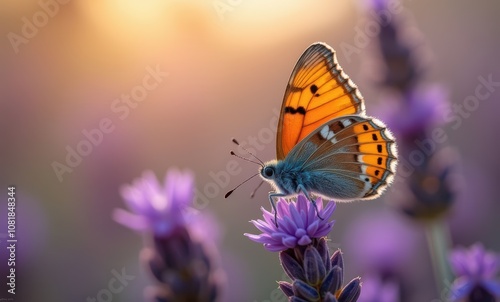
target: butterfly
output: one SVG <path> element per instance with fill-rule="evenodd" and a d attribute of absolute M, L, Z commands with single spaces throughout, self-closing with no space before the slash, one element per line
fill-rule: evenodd
<path fill-rule="evenodd" d="M 335 51 L 325 43 L 317 42 L 308 47 L 297 62 L 288 82 L 281 109 L 277 132 L 276 147 L 277 159 L 263 164 L 259 170 L 259 175 L 275 189 L 269 193 L 269 199 L 276 215 L 277 211 L 273 199 L 279 197 L 292 196 L 302 193 L 311 201 L 317 210 L 316 204 L 310 195 L 341 201 L 377 199 L 392 182 L 395 174 L 397 162 L 397 150 L 394 137 L 381 120 L 365 115 L 364 100 L 357 87 L 338 64 Z"/>

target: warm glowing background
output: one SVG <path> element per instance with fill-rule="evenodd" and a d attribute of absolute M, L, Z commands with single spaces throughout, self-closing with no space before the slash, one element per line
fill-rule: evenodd
<path fill-rule="evenodd" d="M 10 32 L 21 34 L 24 16 L 30 20 L 41 9 L 37 1 L 3 1 L 0 11 L 0 154 L 1 214 L 5 213 L 5 189 L 8 184 L 17 184 L 19 226 L 19 291 L 30 293 L 31 301 L 83 301 L 106 286 L 113 269 L 125 269 L 138 277 L 121 293 L 113 297 L 113 301 L 141 301 L 143 287 L 149 282 L 137 261 L 142 238 L 110 220 L 112 209 L 124 206 L 117 189 L 151 168 L 161 178 L 169 167 L 189 168 L 195 172 L 199 191 L 212 181 L 211 175 L 225 170 L 230 158 L 231 136 L 246 141 L 265 132 L 281 102 L 287 80 L 295 62 L 308 45 L 316 41 L 325 41 L 338 50 L 339 62 L 364 93 L 368 113 L 374 114 L 384 103 L 373 80 L 377 72 L 370 63 L 376 44 L 372 43 L 348 58 L 338 47 L 343 43 L 355 44 L 356 27 L 364 26 L 366 14 L 355 1 L 279 1 L 123 0 L 89 1 L 73 0 L 59 6 L 58 12 L 25 43 L 13 48 L 7 36 Z M 424 56 L 429 68 L 428 80 L 442 83 L 449 91 L 451 102 L 460 103 L 475 90 L 480 75 L 500 81 L 500 41 L 498 37 L 500 1 L 402 1 L 425 39 Z M 498 122 L 500 92 L 495 91 L 489 99 L 482 102 L 458 130 L 448 129 L 449 143 L 458 149 L 462 158 L 463 179 L 457 186 L 460 193 L 450 220 L 455 243 L 468 245 L 480 239 L 490 249 L 500 251 L 498 194 L 494 194 L 500 168 Z M 239 161 L 241 172 L 230 178 L 230 184 L 219 186 L 217 194 L 204 209 L 217 217 L 223 231 L 223 261 L 229 277 L 228 301 L 270 301 L 282 273 L 277 257 L 244 237 L 243 233 L 256 231 L 248 221 L 260 217 L 260 206 L 268 207 L 267 188 L 261 189 L 253 200 L 247 198 L 257 181 L 243 187 L 227 200 L 223 193 L 256 171 L 256 166 Z M 367 203 L 341 204 L 334 215 L 337 223 L 331 236 L 332 246 L 344 248 L 348 280 L 358 274 L 354 252 L 345 243 L 350 232 L 363 218 L 393 214 L 381 199 Z M 111 119 L 115 127 L 71 173 L 65 173 L 59 183 L 51 165 L 54 161 L 64 163 L 67 145 L 73 148 L 84 138 L 82 131 L 96 128 L 103 117 Z M 169 75 L 122 121 L 111 109 L 111 102 L 141 84 L 147 68 L 157 66 Z M 417 227 L 408 225 L 415 233 L 414 257 L 408 267 L 410 278 L 419 286 L 432 287 L 429 259 L 422 233 Z M 274 158 L 275 148 L 273 139 L 256 152 L 264 161 Z M 440 296 L 430 290 L 419 293 L 415 301 L 429 301 Z M 230 10 L 219 14 L 213 6 L 217 3 L 229 3 Z"/>

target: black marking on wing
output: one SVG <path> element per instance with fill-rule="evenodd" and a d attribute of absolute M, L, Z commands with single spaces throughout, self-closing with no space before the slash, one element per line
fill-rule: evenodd
<path fill-rule="evenodd" d="M 312 94 L 314 94 L 318 91 L 318 87 L 314 84 L 310 86 L 310 90 Z"/>
<path fill-rule="evenodd" d="M 288 106 L 284 108 L 284 113 L 288 113 L 295 114 L 297 113 L 305 116 L 306 112 L 305 108 L 301 106 L 296 109 L 292 107 Z"/>

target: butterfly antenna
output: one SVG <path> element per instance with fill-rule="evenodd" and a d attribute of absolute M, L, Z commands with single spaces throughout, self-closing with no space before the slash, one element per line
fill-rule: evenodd
<path fill-rule="evenodd" d="M 263 165 L 259 162 L 254 161 L 250 159 L 237 155 L 234 151 L 230 151 L 230 154 L 240 159 L 250 162 L 254 163 L 260 166 L 261 166 Z"/>
<path fill-rule="evenodd" d="M 234 138 L 233 137 L 232 142 L 235 144 L 240 147 L 250 155 L 254 158 L 258 160 L 261 166 L 264 166 L 264 162 L 261 160 L 255 155 L 247 149 L 240 145 L 238 141 Z"/>
<path fill-rule="evenodd" d="M 258 173 L 256 173 L 245 180 L 238 185 L 236 187 L 229 191 L 225 194 L 225 198 L 227 198 L 238 188 L 242 185 L 247 182 L 254 177 L 260 174 Z"/>
<path fill-rule="evenodd" d="M 257 190 L 261 187 L 264 182 L 264 180 L 262 180 L 259 184 L 252 192 L 250 196 L 250 198 L 253 198 L 254 197 Z"/>

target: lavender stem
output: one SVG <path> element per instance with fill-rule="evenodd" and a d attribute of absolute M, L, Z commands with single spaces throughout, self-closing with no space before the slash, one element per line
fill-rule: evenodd
<path fill-rule="evenodd" d="M 424 226 L 427 240 L 435 277 L 436 287 L 439 292 L 453 280 L 450 267 L 448 262 L 449 250 L 451 243 L 451 238 L 448 226 L 443 219 L 433 219 L 426 222 Z"/>

